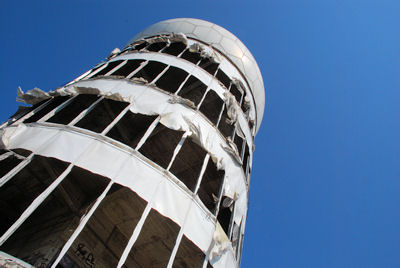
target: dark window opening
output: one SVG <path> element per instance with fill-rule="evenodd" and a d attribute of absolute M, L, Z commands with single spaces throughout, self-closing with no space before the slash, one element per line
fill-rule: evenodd
<path fill-rule="evenodd" d="M 234 127 L 231 123 L 230 125 L 230 119 L 228 116 L 226 106 L 225 106 L 222 114 L 221 119 L 219 123 L 218 128 L 225 137 L 231 137 Z"/>
<path fill-rule="evenodd" d="M 175 43 L 171 43 L 168 47 L 163 50 L 163 53 L 166 53 L 171 55 L 178 56 L 186 47 L 186 45 L 184 43 L 180 42 L 173 42 Z"/>
<path fill-rule="evenodd" d="M 198 195 L 203 204 L 208 208 L 210 212 L 215 213 L 216 206 L 221 189 L 225 172 L 222 170 L 217 170 L 217 167 L 210 157 L 205 171 L 198 191 Z"/>
<path fill-rule="evenodd" d="M 184 132 L 170 129 L 159 123 L 147 139 L 143 146 L 139 150 L 142 154 L 148 158 L 162 167 L 166 169 L 173 155 L 173 153 L 182 136 Z"/>
<path fill-rule="evenodd" d="M 53 158 L 49 158 L 35 155 L 29 164 L 27 165 L 16 174 L 0 188 L 0 211 L 1 215 L 0 228 L 0 234 L 3 234 L 20 216 L 36 197 L 44 191 L 66 168 L 68 164 L 62 161 Z M 2 170 L 5 166 L 1 166 Z"/>
<path fill-rule="evenodd" d="M 89 74 L 88 75 L 92 74 L 93 73 L 99 69 L 104 66 L 105 63 L 101 64 L 91 69 Z"/>
<path fill-rule="evenodd" d="M 108 62 L 108 65 L 103 69 L 94 75 L 93 77 L 98 77 L 96 76 L 104 75 L 106 74 L 117 66 L 124 61 L 122 60 L 115 60 L 117 61 Z"/>
<path fill-rule="evenodd" d="M 188 268 L 195 268 L 202 267 L 205 256 L 201 249 L 196 246 L 193 242 L 184 235 L 183 235 L 180 243 L 174 260 L 173 267 L 179 268 L 183 267 Z"/>
<path fill-rule="evenodd" d="M 197 62 L 198 62 L 202 59 L 199 53 L 191 52 L 190 51 L 188 48 L 181 56 L 181 58 L 182 58 L 191 62 L 195 64 L 197 64 Z"/>
<path fill-rule="evenodd" d="M 218 221 L 223 229 L 229 238 L 229 230 L 232 213 L 231 209 L 233 206 L 232 201 L 233 200 L 228 197 L 224 196 L 221 201 L 220 206 L 219 212 L 217 218 Z"/>
<path fill-rule="evenodd" d="M 137 50 L 138 51 L 146 47 L 148 44 L 147 42 L 143 42 L 143 43 L 135 45 L 133 49 L 133 50 Z"/>
<path fill-rule="evenodd" d="M 249 164 L 248 162 L 249 156 L 249 148 L 247 143 L 246 141 L 245 150 L 245 151 L 243 159 L 243 169 L 246 176 L 246 174 L 247 168 Z"/>
<path fill-rule="evenodd" d="M 150 44 L 147 48 L 148 51 L 157 52 L 164 48 L 167 44 L 166 42 L 158 42 Z"/>
<path fill-rule="evenodd" d="M 231 81 L 229 77 L 228 77 L 220 68 L 216 74 L 216 78 L 227 88 L 225 89 L 229 89 L 229 88 Z"/>
<path fill-rule="evenodd" d="M 147 202 L 142 199 L 130 189 L 115 183 L 100 204 L 70 248 L 57 267 L 62 268 L 73 268 L 67 263 L 71 260 L 79 267 L 117 267 L 118 262 L 146 206 Z"/>
<path fill-rule="evenodd" d="M 77 227 L 83 215 L 85 215 L 98 197 L 104 191 L 109 179 L 93 173 L 81 168 L 74 167 L 68 175 L 64 179 L 54 190 L 25 221 L 17 230 L 0 248 L 0 250 L 4 251 L 37 267 L 50 267 L 56 256 Z"/>
<path fill-rule="evenodd" d="M 242 94 L 236 86 L 235 84 L 234 86 L 233 82 L 230 89 L 231 94 L 232 93 L 239 104 L 241 103 Z"/>
<path fill-rule="evenodd" d="M 133 148 L 135 148 L 140 140 L 147 130 L 150 125 L 158 116 L 152 116 L 132 113 L 131 111 L 128 111 L 118 122 L 106 135 L 111 138 L 119 141 Z"/>
<path fill-rule="evenodd" d="M 42 108 L 31 116 L 23 121 L 25 123 L 29 123 L 38 121 L 40 119 L 51 111 L 55 108 L 63 103 L 71 97 L 68 96 L 57 96 L 50 100 L 49 103 Z"/>
<path fill-rule="evenodd" d="M 37 103 L 32 106 L 19 106 L 17 111 L 11 116 L 9 117 L 11 118 L 15 118 L 13 119 L 17 120 L 21 118 L 30 112 L 37 108 L 43 104 L 48 101 L 51 101 L 51 99 L 46 99 Z"/>
<path fill-rule="evenodd" d="M 232 232 L 232 238 L 231 236 L 232 246 L 234 250 L 235 254 L 236 259 L 238 257 L 239 249 L 240 230 L 240 227 L 235 223 L 233 223 Z"/>
<path fill-rule="evenodd" d="M 99 133 L 103 131 L 121 112 L 124 109 L 129 105 L 128 103 L 107 99 L 102 99 L 92 110 L 79 121 L 75 125 L 75 126 L 83 128 Z"/>
<path fill-rule="evenodd" d="M 32 151 L 20 148 L 15 148 L 17 149 L 12 149 L 13 153 L 14 151 L 15 153 L 25 157 L 28 157 L 31 153 L 32 155 Z"/>
<path fill-rule="evenodd" d="M 167 267 L 172 251 L 173 250 L 180 227 L 174 222 L 168 218 L 163 216 L 152 208 L 145 221 L 142 229 L 127 258 L 124 267 Z"/>
<path fill-rule="evenodd" d="M 126 77 L 140 66 L 141 63 L 145 61 L 143 60 L 128 60 L 126 64 L 125 64 L 110 75 L 115 76 L 121 76 Z"/>
<path fill-rule="evenodd" d="M 1 160 L 0 161 L 0 178 L 4 176 L 5 175 L 19 164 L 23 159 L 20 158 L 10 152 L 9 152 L 10 154 L 5 158 Z M 4 152 L 7 153 L 7 152 L 8 151 Z"/>
<path fill-rule="evenodd" d="M 165 68 L 168 65 L 159 62 L 153 61 L 149 61 L 146 65 L 135 74 L 134 77 L 138 78 L 142 78 L 149 82 L 153 81 Z"/>
<path fill-rule="evenodd" d="M 179 179 L 192 191 L 194 191 L 203 163 L 206 153 L 204 149 L 193 141 L 191 137 L 186 138 L 171 167 L 170 172 L 172 173 Z"/>
<path fill-rule="evenodd" d="M 178 95 L 182 97 L 190 100 L 197 106 L 201 100 L 207 88 L 207 86 L 200 81 L 200 80 L 193 76 L 190 76 L 188 80 L 185 83 L 179 92 Z"/>
<path fill-rule="evenodd" d="M 171 93 L 175 93 L 179 87 L 183 82 L 187 76 L 188 74 L 187 72 L 183 70 L 176 67 L 170 66 L 166 72 L 155 82 L 156 86 L 162 89 Z"/>
<path fill-rule="evenodd" d="M 236 133 L 234 140 L 234 142 L 238 150 L 239 154 L 239 155 L 241 158 L 243 145 L 244 139 L 242 138 Z"/>
<path fill-rule="evenodd" d="M 204 58 L 200 61 L 199 66 L 202 68 L 212 75 L 214 75 L 218 68 L 219 64 L 211 61 L 211 60 L 207 58 Z"/>
<path fill-rule="evenodd" d="M 62 109 L 58 111 L 50 118 L 46 121 L 49 122 L 68 125 L 67 124 L 69 123 L 75 118 L 84 110 L 86 109 L 99 98 L 99 96 L 91 94 L 80 94 L 77 96 L 69 103 Z"/>
<path fill-rule="evenodd" d="M 209 90 L 206 95 L 205 99 L 203 101 L 199 110 L 215 125 L 217 124 L 220 113 L 222 109 L 223 103 L 223 101 L 214 90 Z"/>

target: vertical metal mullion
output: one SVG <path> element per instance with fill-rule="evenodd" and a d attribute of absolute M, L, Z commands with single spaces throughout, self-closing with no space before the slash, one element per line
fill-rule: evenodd
<path fill-rule="evenodd" d="M 236 206 L 235 202 L 235 200 L 231 206 L 232 206 L 232 211 L 230 219 L 229 228 L 228 226 L 228 231 L 227 235 L 230 241 L 231 241 L 232 232 L 234 223 L 235 207 Z"/>
<path fill-rule="evenodd" d="M 201 184 L 205 171 L 207 167 L 208 162 L 210 158 L 210 154 L 209 156 L 208 152 L 203 161 L 202 167 L 195 187 L 194 194 L 197 194 Z"/>
<path fill-rule="evenodd" d="M 165 72 L 169 69 L 170 65 L 167 65 L 154 79 L 150 82 L 148 83 L 150 84 L 154 84 Z"/>
<path fill-rule="evenodd" d="M 68 126 L 72 126 L 76 124 L 79 121 L 92 110 L 93 110 L 96 105 L 102 100 L 104 99 L 104 96 L 102 96 L 98 99 L 87 108 L 84 110 L 73 119 L 68 125 Z"/>
<path fill-rule="evenodd" d="M 150 135 L 153 131 L 159 122 L 161 118 L 159 115 L 150 125 L 143 136 L 142 137 L 135 148 L 136 151 L 138 151 L 145 142 Z"/>
<path fill-rule="evenodd" d="M 35 210 L 54 190 L 63 180 L 69 173 L 74 165 L 71 163 L 57 178 L 57 179 L 48 186 L 40 195 L 36 197 L 33 201 L 24 211 L 20 216 L 8 230 L 1 236 L 0 241 L 0 245 L 1 245 L 15 232 L 17 228 L 21 226 L 23 223 Z"/>
<path fill-rule="evenodd" d="M 176 92 L 175 91 L 174 95 L 177 95 L 180 91 L 191 75 L 191 74 L 188 73 L 188 74 L 184 80 L 178 88 Z"/>
<path fill-rule="evenodd" d="M 23 121 L 36 113 L 40 110 L 42 109 L 50 103 L 53 99 L 54 98 L 50 98 L 50 99 L 42 104 L 38 107 L 31 111 L 14 122 L 15 123 L 19 123 Z"/>
<path fill-rule="evenodd" d="M 105 76 L 109 76 L 110 75 L 126 64 L 128 60 L 125 60 L 123 61 L 111 70 L 105 74 Z"/>
<path fill-rule="evenodd" d="M 88 71 L 81 75 L 76 78 L 70 82 L 65 85 L 66 86 L 67 86 L 80 80 L 90 73 L 91 70 L 88 70 Z"/>
<path fill-rule="evenodd" d="M 43 122 L 47 120 L 53 116 L 58 112 L 64 108 L 75 99 L 78 95 L 74 95 L 76 96 L 73 96 L 56 107 L 47 114 L 42 117 L 41 119 L 37 120 L 37 122 Z"/>
<path fill-rule="evenodd" d="M 132 77 L 138 72 L 142 69 L 148 64 L 149 60 L 145 60 L 147 61 L 142 62 L 139 67 L 138 67 L 129 74 L 126 78 L 129 79 Z"/>
<path fill-rule="evenodd" d="M 103 66 L 102 66 L 93 72 L 89 74 L 89 75 L 84 78 L 86 80 L 92 77 L 97 74 L 97 73 L 101 71 L 108 66 L 109 63 L 107 62 L 108 63 L 104 63 Z"/>
<path fill-rule="evenodd" d="M 225 184 L 225 173 L 224 175 L 223 181 L 222 183 L 219 190 L 218 197 L 218 201 L 215 208 L 215 214 L 216 218 L 217 218 L 219 211 L 220 205 L 222 198 L 224 188 Z"/>
<path fill-rule="evenodd" d="M 190 48 L 186 47 L 187 48 L 183 49 L 183 51 L 179 54 L 175 57 L 181 58 L 181 56 Z"/>
<path fill-rule="evenodd" d="M 28 156 L 16 166 L 3 176 L 0 179 L 0 187 L 1 187 L 13 177 L 27 165 L 30 163 L 34 155 L 34 153 L 32 153 Z"/>
<path fill-rule="evenodd" d="M 133 246 L 137 239 L 150 212 L 152 208 L 150 202 L 149 202 L 145 208 L 140 219 L 136 225 L 130 238 L 121 256 L 117 265 L 117 268 L 121 268 L 124 264 Z"/>
<path fill-rule="evenodd" d="M 222 117 L 223 112 L 224 112 L 226 105 L 227 104 L 223 103 L 221 111 L 219 115 L 219 116 L 216 126 L 218 127 Z"/>
<path fill-rule="evenodd" d="M 80 220 L 80 223 L 66 243 L 59 254 L 57 258 L 54 262 L 51 267 L 56 268 L 58 264 L 66 253 L 85 226 L 89 220 L 90 218 L 98 207 L 103 199 L 104 199 L 112 186 L 114 182 L 111 180 L 104 191 L 102 193 L 97 199 L 96 201 L 85 216 Z"/>
<path fill-rule="evenodd" d="M 169 164 L 166 169 L 167 170 L 169 171 L 170 167 L 171 169 L 172 164 L 174 161 L 182 146 L 188 136 L 188 132 L 186 132 L 182 135 L 181 139 L 175 149 L 172 157 L 169 163 Z"/>
<path fill-rule="evenodd" d="M 129 104 L 126 108 L 122 110 L 118 116 L 116 117 L 115 118 L 101 133 L 101 135 L 106 135 L 119 121 L 130 109 L 132 106 L 132 104 Z"/>

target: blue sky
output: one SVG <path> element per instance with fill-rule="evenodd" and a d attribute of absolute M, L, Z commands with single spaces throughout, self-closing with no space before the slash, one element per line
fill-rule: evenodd
<path fill-rule="evenodd" d="M 264 78 L 267 99 L 263 122 L 256 139 L 255 159 L 250 190 L 250 202 L 243 255 L 242 267 L 400 267 L 400 130 L 400 1 L 307 0 L 221 1 L 97 1 L 91 0 L 73 1 L 13 1 L 3 0 L 0 12 L 0 79 L 1 83 L 0 118 L 2 122 L 16 110 L 15 96 L 18 84 L 26 91 L 36 86 L 45 90 L 51 90 L 71 80 L 105 58 L 113 48 L 124 46 L 128 40 L 143 28 L 161 20 L 177 17 L 193 17 L 208 20 L 223 26 L 239 37 L 251 51 L 258 62 Z"/>

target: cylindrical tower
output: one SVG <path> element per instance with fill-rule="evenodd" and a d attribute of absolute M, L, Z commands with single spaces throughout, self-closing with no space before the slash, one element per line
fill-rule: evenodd
<path fill-rule="evenodd" d="M 185 18 L 168 20 L 152 25 L 133 38 L 122 51 L 116 48 L 106 60 L 64 86 L 48 93 L 35 89 L 26 92 L 18 91 L 18 98 L 33 106 L 21 108 L 1 126 L 0 177 L 0 264 L 13 262 L 23 267 L 65 267 L 239 267 L 247 211 L 248 193 L 255 135 L 262 121 L 265 97 L 262 78 L 257 64 L 249 51 L 237 37 L 221 27 L 206 21 Z"/>

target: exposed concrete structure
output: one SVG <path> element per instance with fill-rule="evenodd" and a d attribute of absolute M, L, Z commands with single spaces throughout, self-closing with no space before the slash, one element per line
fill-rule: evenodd
<path fill-rule="evenodd" d="M 66 85 L 48 93 L 35 89 L 24 93 L 19 89 L 18 97 L 33 107 L 21 109 L 1 126 L 0 179 L 0 211 L 2 218 L 0 225 L 0 265 L 8 261 L 20 267 L 139 267 L 234 267 L 239 266 L 245 226 L 254 137 L 261 123 L 265 99 L 262 78 L 256 62 L 246 47 L 230 32 L 212 23 L 195 19 L 174 19 L 155 24 L 134 37 L 123 50 L 115 49 L 108 59 Z"/>

